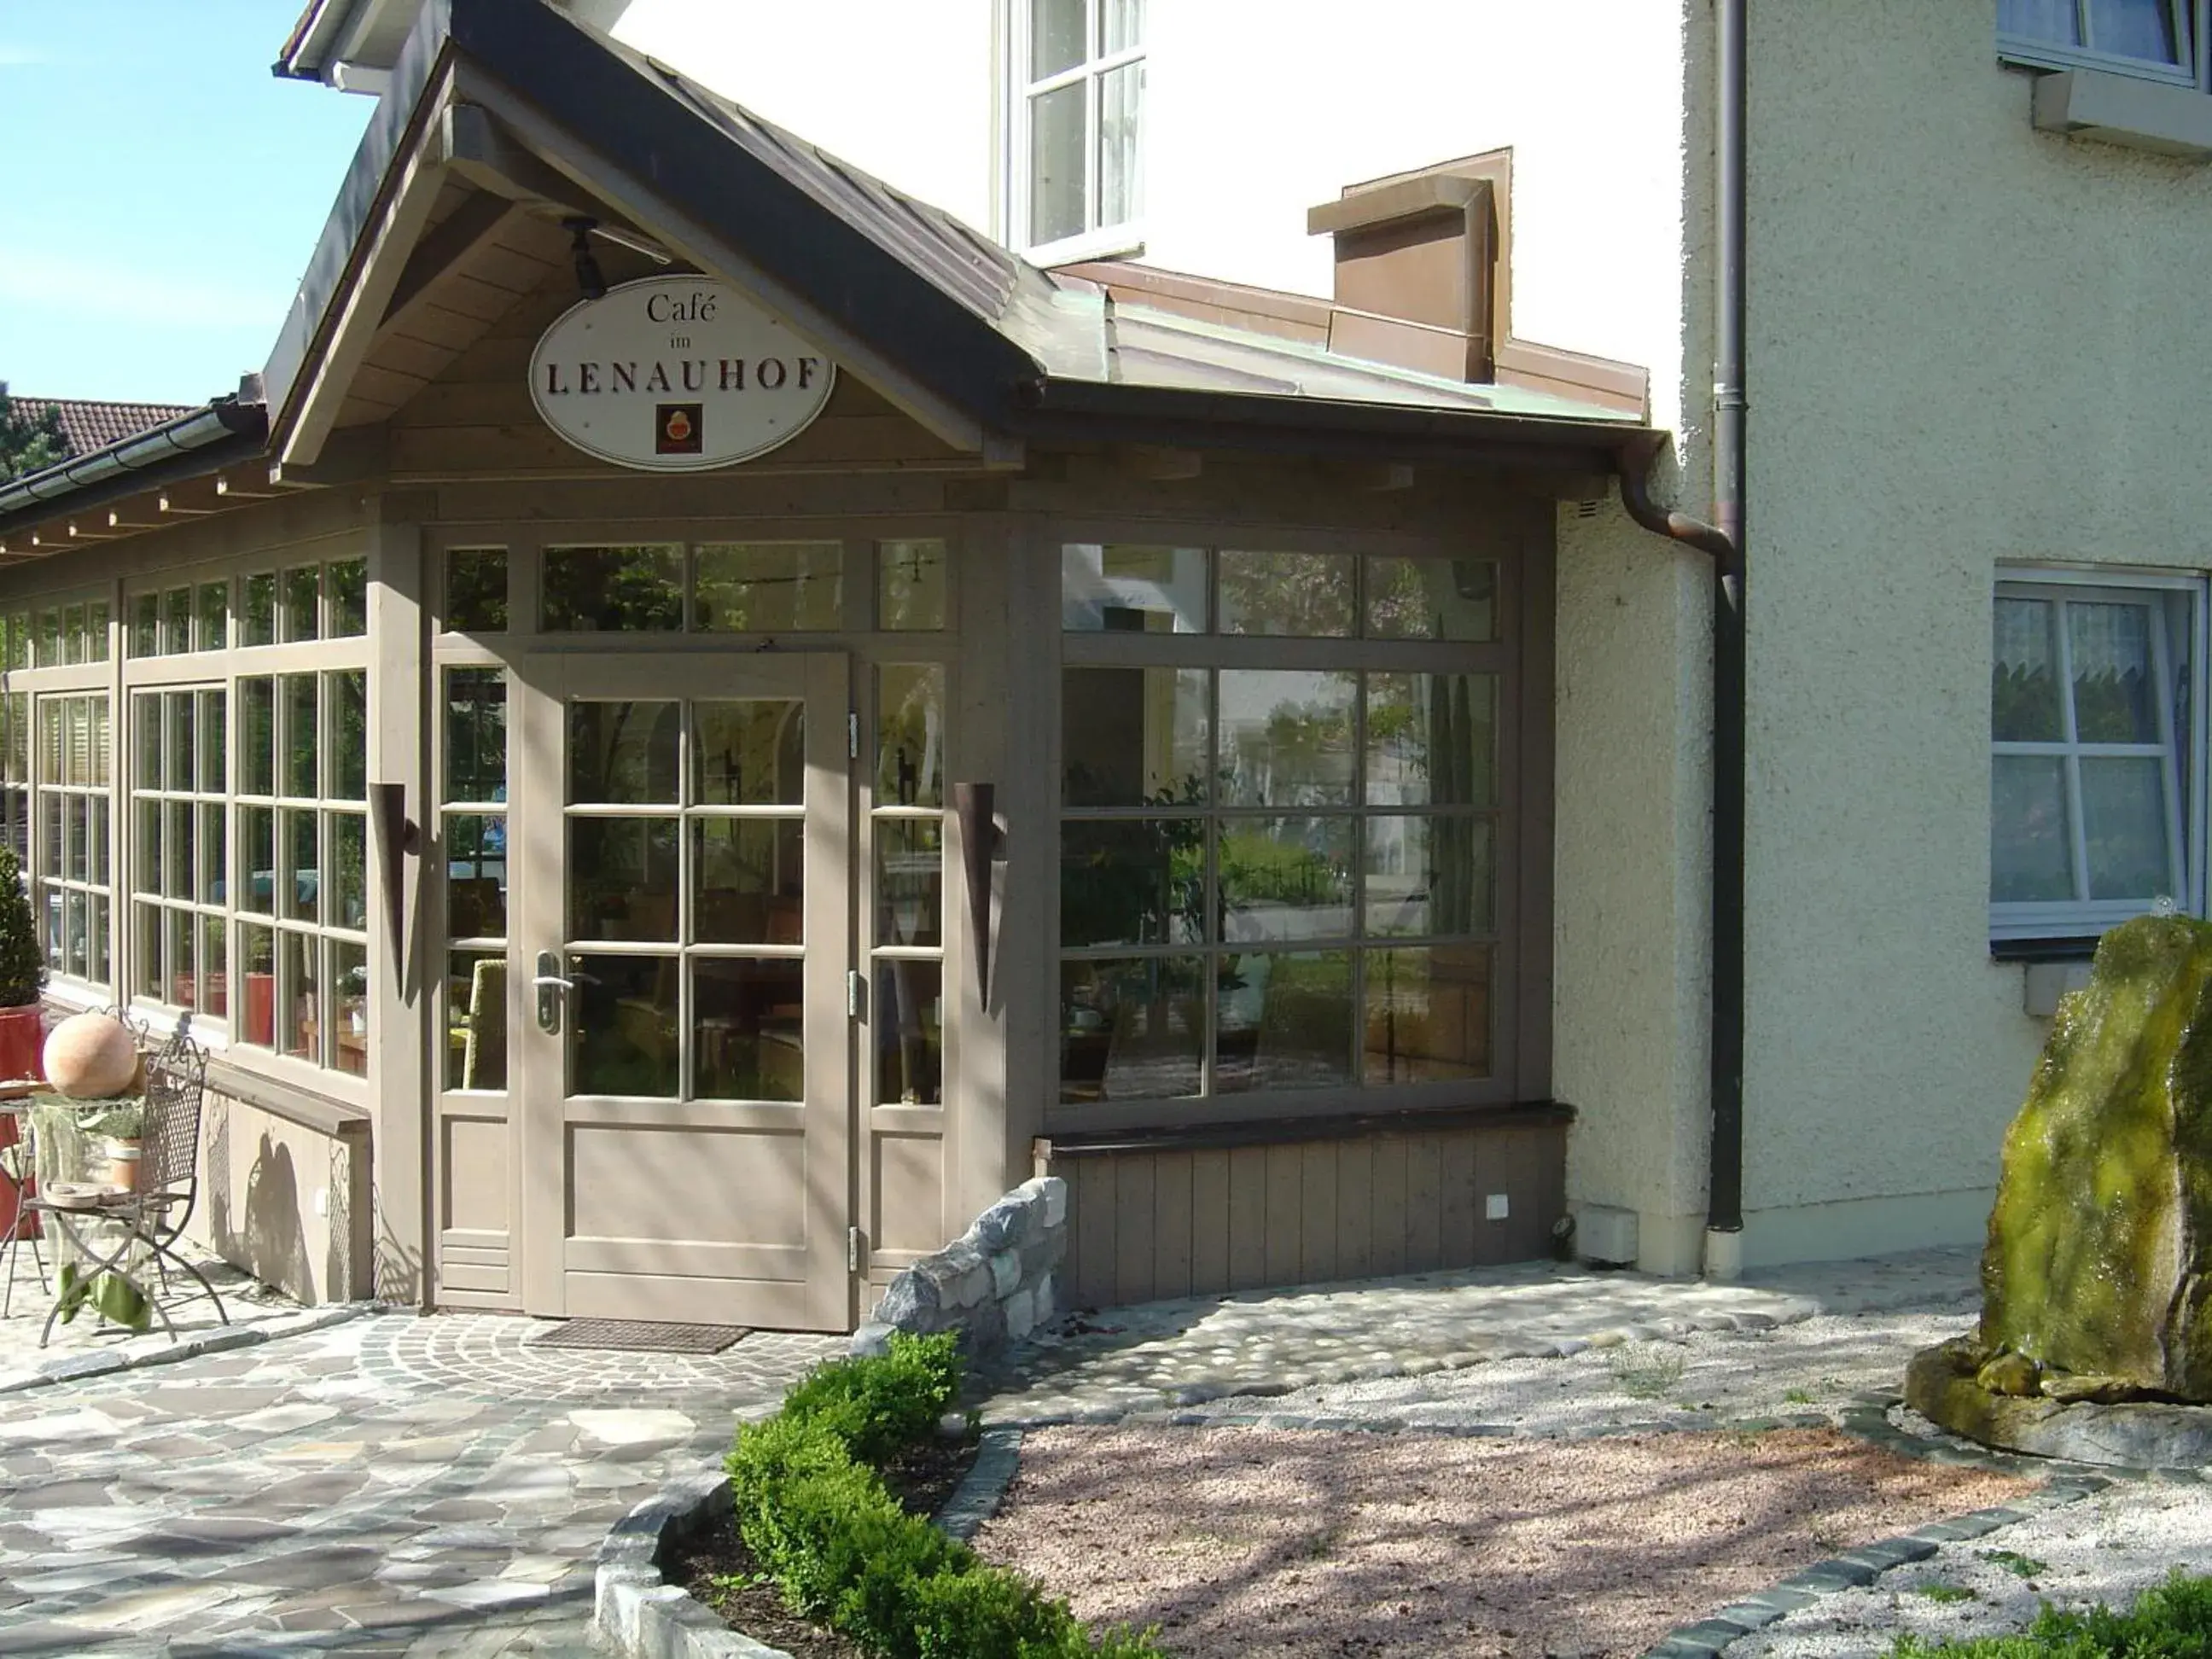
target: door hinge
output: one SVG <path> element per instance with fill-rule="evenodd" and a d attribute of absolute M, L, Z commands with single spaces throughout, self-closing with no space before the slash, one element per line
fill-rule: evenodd
<path fill-rule="evenodd" d="M 866 1021 L 866 981 L 863 974 L 856 969 L 849 969 L 847 975 L 847 1010 L 848 1018 Z"/>
<path fill-rule="evenodd" d="M 847 1246 L 848 1273 L 856 1273 L 862 1270 L 863 1237 L 861 1230 L 856 1225 L 848 1229 Z"/>
<path fill-rule="evenodd" d="M 860 758 L 860 720 L 858 711 L 848 711 L 848 760 L 856 761 Z"/>

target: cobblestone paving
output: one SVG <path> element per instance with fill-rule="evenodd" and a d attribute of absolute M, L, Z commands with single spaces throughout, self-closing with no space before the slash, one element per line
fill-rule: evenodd
<path fill-rule="evenodd" d="M 842 1346 L 839 1339 L 760 1334 L 713 1358 L 537 1350 L 524 1343 L 532 1322 L 484 1316 L 415 1316 L 387 1313 L 228 1352 L 0 1397 L 0 1653 L 243 1655 L 331 1651 L 465 1656 L 584 1653 L 593 1553 L 610 1523 L 672 1476 L 710 1467 L 726 1446 L 735 1413 L 768 1410 L 803 1370 Z"/>
<path fill-rule="evenodd" d="M 1808 1319 L 1823 1311 L 1862 1312 L 1956 1297 L 1971 1280 L 1972 1252 L 1927 1251 L 1884 1261 L 1776 1271 L 1736 1285 L 1670 1280 L 1548 1263 L 1428 1273 L 1358 1283 L 1163 1302 L 1079 1315 L 1063 1321 L 988 1378 L 986 1423 L 1023 1424 L 1112 1420 L 1134 1412 L 1188 1407 L 1232 1396 L 1264 1397 L 1382 1378 L 1420 1376 L 1502 1360 L 1558 1358 L 1593 1348 L 1706 1332 L 1763 1330 Z"/>

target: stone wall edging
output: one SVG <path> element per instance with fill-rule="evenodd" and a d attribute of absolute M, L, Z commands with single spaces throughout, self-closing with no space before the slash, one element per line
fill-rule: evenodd
<path fill-rule="evenodd" d="M 958 1238 L 939 1250 L 921 1257 L 893 1278 L 869 1318 L 851 1338 L 851 1352 L 866 1356 L 886 1352 L 892 1332 L 957 1334 L 969 1356 L 989 1355 L 1025 1338 L 1057 1312 L 1054 1275 L 1066 1252 L 1068 1212 L 1066 1185 L 1060 1176 L 1033 1177 L 993 1203 Z"/>

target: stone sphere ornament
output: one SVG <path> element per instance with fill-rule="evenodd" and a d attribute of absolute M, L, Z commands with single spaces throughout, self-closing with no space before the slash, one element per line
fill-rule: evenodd
<path fill-rule="evenodd" d="M 46 1080 L 65 1095 L 79 1100 L 109 1097 L 129 1090 L 137 1073 L 138 1056 L 132 1034 L 120 1021 L 107 1014 L 85 1012 L 60 1022 L 47 1036 L 42 1054 Z"/>

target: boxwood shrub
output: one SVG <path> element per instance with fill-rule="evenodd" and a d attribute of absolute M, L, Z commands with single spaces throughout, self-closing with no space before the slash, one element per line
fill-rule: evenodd
<path fill-rule="evenodd" d="M 727 1462 L 740 1536 L 795 1613 L 839 1631 L 884 1659 L 1162 1659 L 1150 1636 L 1117 1629 L 1091 1636 L 1063 1602 L 1019 1574 L 981 1561 L 974 1552 L 900 1507 L 875 1467 L 932 1434 L 960 1386 L 960 1364 L 954 1337 L 898 1334 L 885 1355 L 834 1361 L 817 1369 L 789 1393 L 775 1417 L 740 1429 Z"/>

